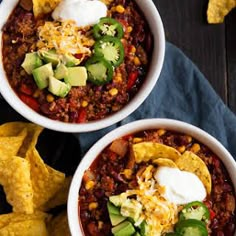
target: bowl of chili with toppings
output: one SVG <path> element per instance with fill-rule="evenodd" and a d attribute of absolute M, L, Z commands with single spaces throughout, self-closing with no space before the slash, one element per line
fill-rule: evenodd
<path fill-rule="evenodd" d="M 199 128 L 184 122 L 168 119 L 147 119 L 129 123 L 110 132 L 94 144 L 81 161 L 74 175 L 69 193 L 68 204 L 68 214 L 69 224 L 72 235 L 84 235 L 88 236 L 99 235 L 127 235 L 167 235 L 220 235 L 231 236 L 235 235 L 235 224 L 236 220 L 235 201 L 236 178 L 235 180 L 236 162 L 222 144 L 209 134 Z"/>
<path fill-rule="evenodd" d="M 0 43 L 1 47 L 0 58 L 0 92 L 4 98 L 16 111 L 29 120 L 50 129 L 66 132 L 83 132 L 97 130 L 113 124 L 123 119 L 135 110 L 147 97 L 156 83 L 160 74 L 164 59 L 165 43 L 164 32 L 162 22 L 154 3 L 150 0 L 100 0 L 57 0 L 53 1 L 43 0 L 11 0 L 0 3 Z"/>

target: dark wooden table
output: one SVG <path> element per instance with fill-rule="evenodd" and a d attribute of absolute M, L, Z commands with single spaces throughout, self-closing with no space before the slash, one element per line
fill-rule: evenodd
<path fill-rule="evenodd" d="M 176 45 L 194 62 L 209 81 L 215 90 L 232 111 L 236 114 L 236 26 L 236 8 L 226 17 L 224 24 L 211 25 L 207 23 L 206 12 L 207 10 L 208 0 L 153 0 L 162 18 L 165 30 L 166 40 Z"/>

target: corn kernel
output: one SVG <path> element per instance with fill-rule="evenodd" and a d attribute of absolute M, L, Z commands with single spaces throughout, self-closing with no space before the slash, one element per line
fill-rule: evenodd
<path fill-rule="evenodd" d="M 133 29 L 132 26 L 128 26 L 127 28 L 127 32 L 130 32 L 128 33 L 132 32 Z"/>
<path fill-rule="evenodd" d="M 137 66 L 141 65 L 141 63 L 140 59 L 136 56 L 134 58 L 134 64 Z"/>
<path fill-rule="evenodd" d="M 117 11 L 116 10 L 116 7 L 114 5 L 113 8 L 112 6 L 110 10 L 113 12 Z"/>
<path fill-rule="evenodd" d="M 200 151 L 200 145 L 198 143 L 194 143 L 190 150 L 191 151 L 195 153 L 198 153 L 196 152 Z"/>
<path fill-rule="evenodd" d="M 187 148 L 183 145 L 177 148 L 180 153 L 183 153 L 186 149 Z"/>
<path fill-rule="evenodd" d="M 117 95 L 118 94 L 118 90 L 115 88 L 113 88 L 109 90 L 109 94 L 113 96 Z"/>
<path fill-rule="evenodd" d="M 165 134 L 166 132 L 167 131 L 163 129 L 159 129 L 157 132 L 159 136 L 161 136 Z"/>
<path fill-rule="evenodd" d="M 115 76 L 114 80 L 116 81 L 114 82 L 121 82 L 122 81 L 122 77 L 120 76 Z"/>
<path fill-rule="evenodd" d="M 133 138 L 133 143 L 137 143 L 142 141 L 143 139 L 138 137 L 134 137 L 136 138 Z"/>
<path fill-rule="evenodd" d="M 54 96 L 50 94 L 49 93 L 46 97 L 46 100 L 49 102 L 53 102 L 54 100 Z"/>
<path fill-rule="evenodd" d="M 88 204 L 90 205 L 88 207 L 90 211 L 91 211 L 97 208 L 98 207 L 98 203 L 96 202 L 92 202 Z"/>
<path fill-rule="evenodd" d="M 91 180 L 87 182 L 86 182 L 85 186 L 86 190 L 89 190 L 93 188 L 95 184 L 95 182 Z"/>
<path fill-rule="evenodd" d="M 38 98 L 40 95 L 40 90 L 36 90 L 33 95 L 34 98 Z"/>
<path fill-rule="evenodd" d="M 130 179 L 132 175 L 132 170 L 130 169 L 125 169 L 123 172 L 124 176 L 128 179 Z"/>
<path fill-rule="evenodd" d="M 132 45 L 130 51 L 131 53 L 135 53 L 136 51 L 136 47 Z"/>
<path fill-rule="evenodd" d="M 81 103 L 82 107 L 87 107 L 88 106 L 88 102 L 86 100 L 82 101 L 82 105 Z"/>
<path fill-rule="evenodd" d="M 102 229 L 103 227 L 103 223 L 104 225 L 103 221 L 98 221 L 98 229 Z"/>
<path fill-rule="evenodd" d="M 186 134 L 186 139 L 189 144 L 192 140 L 192 137 L 187 135 Z"/>
<path fill-rule="evenodd" d="M 123 6 L 121 5 L 117 5 L 116 8 L 116 12 L 120 13 L 124 13 L 125 10 Z"/>

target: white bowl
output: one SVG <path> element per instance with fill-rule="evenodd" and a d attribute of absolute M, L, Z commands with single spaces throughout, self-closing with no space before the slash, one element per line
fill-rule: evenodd
<path fill-rule="evenodd" d="M 110 132 L 93 145 L 86 154 L 83 158 L 78 167 L 73 177 L 72 182 L 70 188 L 68 200 L 68 215 L 69 225 L 72 236 L 78 236 L 83 235 L 78 214 L 78 195 L 81 184 L 82 178 L 84 171 L 88 169 L 94 160 L 103 149 L 107 146 L 114 140 L 128 134 L 134 133 L 145 130 L 163 128 L 163 129 L 175 131 L 187 134 L 193 137 L 197 140 L 205 145 L 213 151 L 221 159 L 225 166 L 229 174 L 234 186 L 234 189 L 236 189 L 236 180 L 235 176 L 236 170 L 236 162 L 230 154 L 219 141 L 201 129 L 187 123 L 175 120 L 169 119 L 144 119 L 127 124 L 120 127 Z"/>
<path fill-rule="evenodd" d="M 136 0 L 137 3 L 142 10 L 148 22 L 154 38 L 154 48 L 150 68 L 148 72 L 147 77 L 138 93 L 135 96 L 124 108 L 104 119 L 81 124 L 74 124 L 57 121 L 47 118 L 35 112 L 22 102 L 15 93 L 8 82 L 6 75 L 3 68 L 2 57 L 2 50 L 0 50 L 0 92 L 4 98 L 17 112 L 30 121 L 38 124 L 49 129 L 65 132 L 84 132 L 97 130 L 111 125 L 123 119 L 133 112 L 134 110 L 138 108 L 151 92 L 157 81 L 161 71 L 163 64 L 165 49 L 165 39 L 162 21 L 158 12 L 152 0 Z M 2 27 L 19 0 L 5 0 L 0 5 L 0 45 L 2 45 Z"/>

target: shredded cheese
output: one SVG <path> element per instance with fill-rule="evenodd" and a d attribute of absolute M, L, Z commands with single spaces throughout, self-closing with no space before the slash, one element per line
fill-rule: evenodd
<path fill-rule="evenodd" d="M 60 21 L 62 22 L 56 21 L 50 22 L 52 21 L 44 22 L 46 23 L 38 28 L 38 35 L 39 39 L 37 43 L 38 50 L 46 50 L 55 49 L 59 55 L 72 55 L 79 54 L 81 58 L 80 57 L 81 62 L 85 56 L 89 56 L 91 53 L 91 48 L 94 43 L 94 41 L 91 35 L 91 31 L 83 28 L 79 28 L 74 21 L 70 20 Z"/>
<path fill-rule="evenodd" d="M 164 234 L 162 233 L 173 231 L 173 225 L 177 224 L 178 218 L 178 206 L 166 200 L 166 199 L 161 196 L 166 189 L 158 184 L 153 177 L 154 170 L 155 170 L 154 166 L 150 165 L 142 172 L 137 175 L 139 188 L 134 190 L 128 190 L 120 195 L 122 197 L 122 201 L 125 202 L 129 196 L 136 196 L 136 200 L 132 198 L 133 205 L 139 206 L 137 211 L 135 214 L 135 225 L 137 226 L 141 224 L 144 219 L 147 223 L 148 233 L 149 236 L 158 236 Z M 121 214 L 123 210 L 124 215 L 129 216 L 125 209 L 123 209 L 121 204 Z M 139 208 L 141 204 L 142 208 Z"/>

